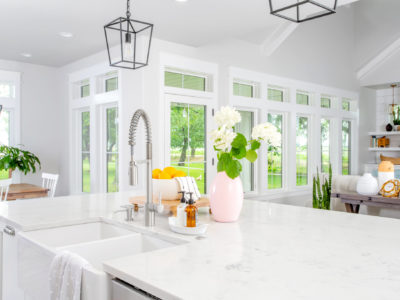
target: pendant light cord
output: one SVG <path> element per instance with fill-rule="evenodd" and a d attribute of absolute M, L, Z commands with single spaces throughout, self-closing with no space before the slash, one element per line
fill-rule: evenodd
<path fill-rule="evenodd" d="M 127 12 L 126 13 L 127 19 L 130 19 L 131 15 L 130 10 L 130 0 L 127 0 Z"/>

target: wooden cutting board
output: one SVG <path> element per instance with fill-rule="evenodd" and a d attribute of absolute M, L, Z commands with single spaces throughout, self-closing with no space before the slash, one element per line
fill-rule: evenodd
<path fill-rule="evenodd" d="M 162 204 L 164 207 L 164 211 L 168 211 L 172 212 L 173 215 L 176 216 L 177 208 L 180 203 L 180 200 L 162 200 Z M 210 207 L 210 203 L 208 198 L 203 197 L 198 199 L 195 204 L 198 208 L 203 207 Z M 144 196 L 138 196 L 130 198 L 130 203 L 134 204 L 143 205 L 144 205 L 146 201 L 146 197 Z M 154 203 L 158 203 L 158 201 L 154 201 Z"/>

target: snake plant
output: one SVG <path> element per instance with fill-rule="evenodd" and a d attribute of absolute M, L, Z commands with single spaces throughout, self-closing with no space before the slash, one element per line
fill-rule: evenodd
<path fill-rule="evenodd" d="M 317 173 L 316 177 L 313 178 L 313 208 L 329 210 L 330 208 L 331 191 L 332 183 L 332 167 L 330 163 L 329 168 L 329 175 L 328 179 L 325 179 L 324 183 L 321 185 L 320 175 L 317 168 Z"/>

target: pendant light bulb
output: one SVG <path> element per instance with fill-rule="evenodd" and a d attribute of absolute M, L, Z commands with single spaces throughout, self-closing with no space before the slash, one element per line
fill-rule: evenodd
<path fill-rule="evenodd" d="M 134 51 L 133 46 L 131 35 L 130 33 L 126 33 L 125 35 L 124 48 L 123 50 L 124 58 L 125 61 L 129 61 L 129 62 L 133 61 L 133 55 Z"/>

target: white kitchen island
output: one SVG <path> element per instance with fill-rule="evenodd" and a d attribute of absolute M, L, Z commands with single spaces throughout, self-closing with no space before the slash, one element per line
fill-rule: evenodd
<path fill-rule="evenodd" d="M 4 203 L 0 203 L 0 221 L 19 232 L 107 220 L 145 234 L 167 237 L 182 241 L 174 246 L 153 251 L 120 257 L 103 262 L 103 269 L 112 276 L 161 299 L 308 299 L 400 299 L 400 220 L 319 210 L 246 200 L 240 220 L 236 223 L 227 224 L 215 223 L 209 215 L 200 215 L 200 220 L 211 224 L 205 237 L 199 238 L 180 236 L 169 231 L 166 216 L 156 216 L 156 227 L 148 229 L 143 226 L 143 215 L 129 225 L 121 219 L 122 215 L 112 213 L 128 201 L 130 193 L 118 193 L 81 196 L 75 196 Z M 14 274 L 4 274 L 10 272 L 10 248 L 6 245 L 12 238 L 3 234 L 3 293 L 19 278 Z M 3 297 L 3 300 L 20 300 L 16 298 L 9 299 Z"/>

